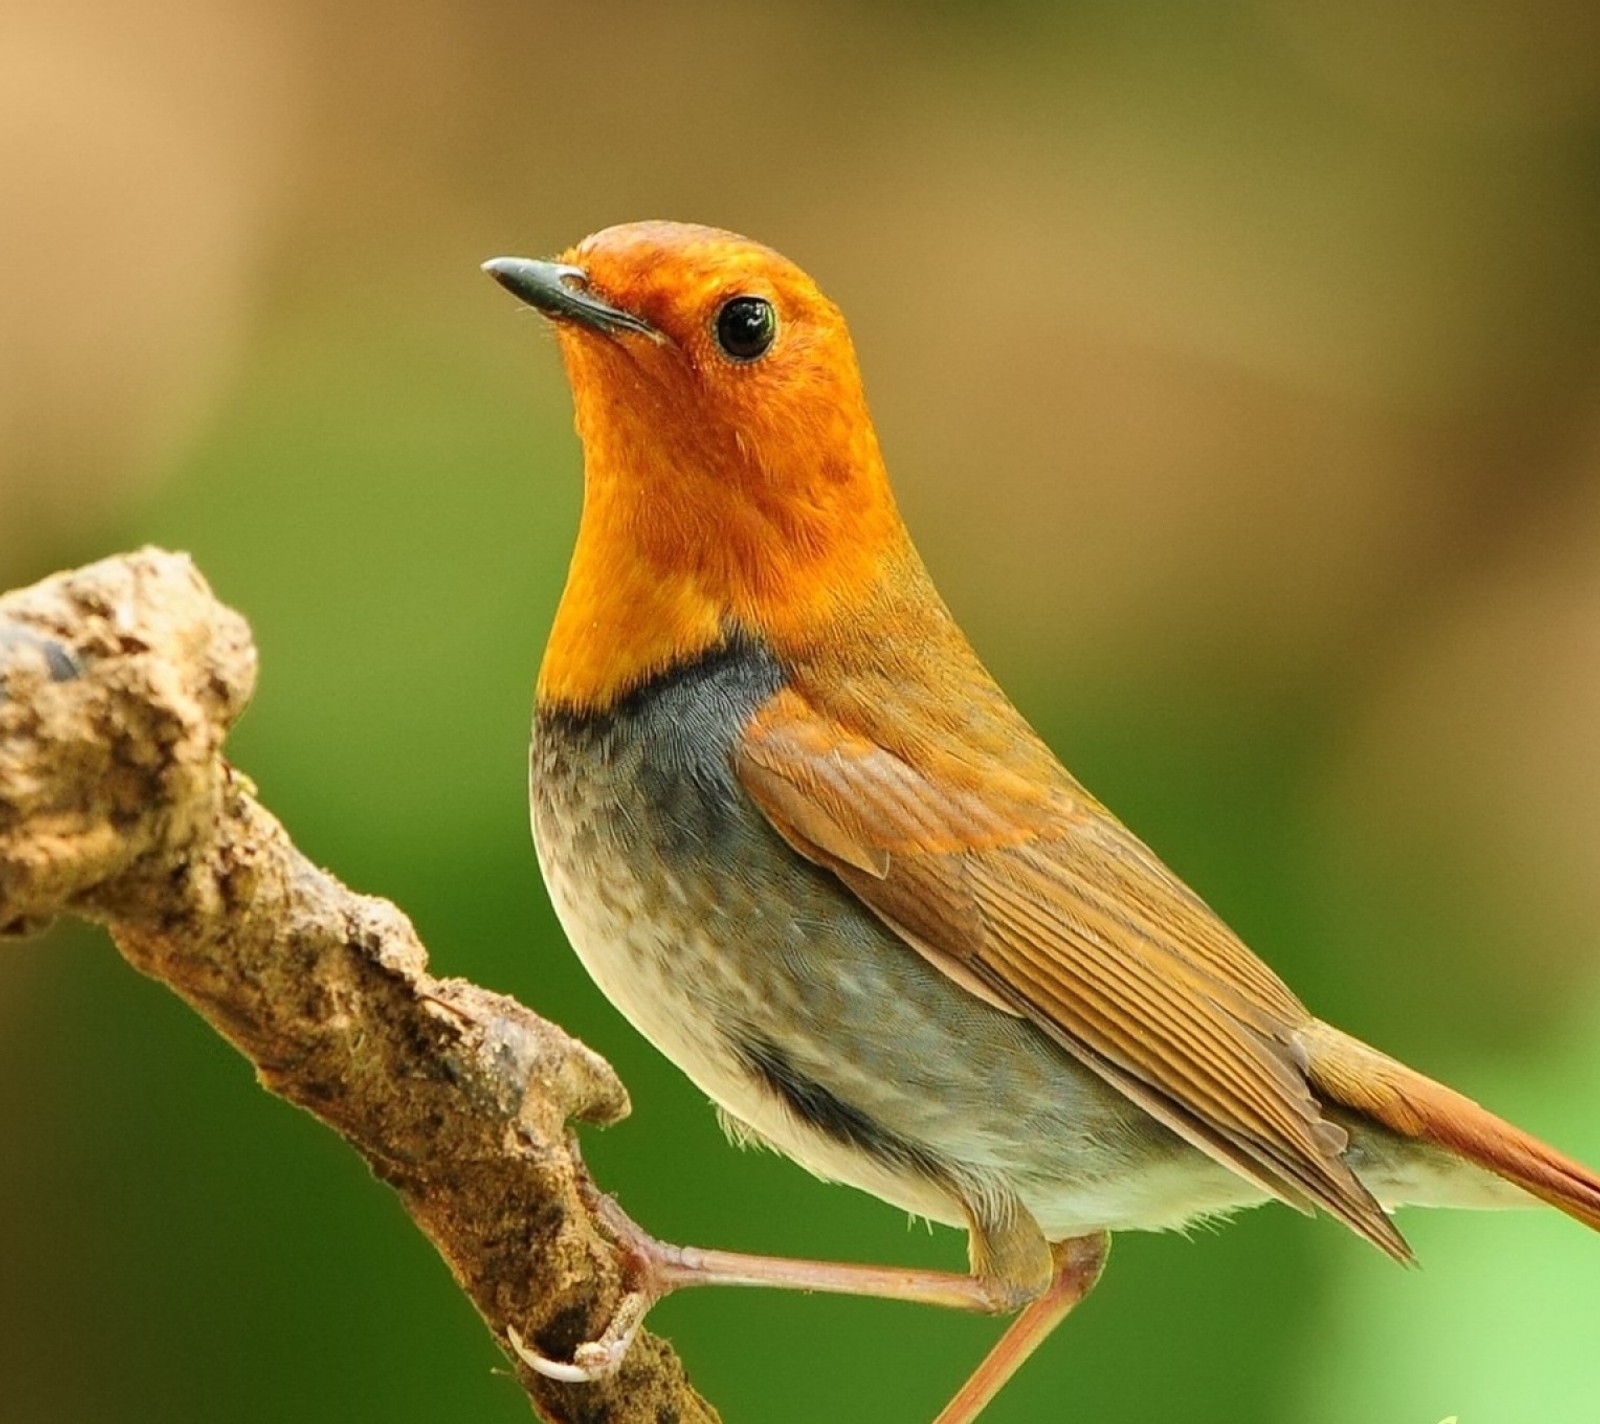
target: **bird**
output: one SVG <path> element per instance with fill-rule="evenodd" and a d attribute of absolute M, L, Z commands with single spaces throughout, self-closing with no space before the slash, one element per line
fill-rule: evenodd
<path fill-rule="evenodd" d="M 574 551 L 537 680 L 530 763 L 531 815 L 539 865 L 563 931 L 599 988 L 642 1035 L 708 1096 L 736 1138 L 768 1145 L 813 1172 L 969 1234 L 966 1273 L 774 1258 L 661 1243 L 607 1198 L 598 1204 L 632 1286 L 604 1332 L 561 1359 L 512 1339 L 530 1365 L 559 1379 L 590 1380 L 616 1368 L 651 1303 L 686 1284 L 754 1284 L 869 1294 L 1017 1316 L 935 1424 L 968 1424 L 1099 1278 L 1113 1232 L 1181 1228 L 1271 1200 L 1327 1214 L 1398 1262 L 1413 1256 L 1391 1213 L 1399 1205 L 1486 1207 L 1545 1202 L 1600 1231 L 1600 1176 L 1462 1096 L 1321 1020 L 1158 857 L 1070 774 L 991 677 L 939 595 L 896 507 L 845 318 L 803 270 L 765 245 L 717 228 L 652 220 L 599 230 L 554 260 L 494 258 L 484 270 L 553 324 L 573 397 L 585 489 Z"/>

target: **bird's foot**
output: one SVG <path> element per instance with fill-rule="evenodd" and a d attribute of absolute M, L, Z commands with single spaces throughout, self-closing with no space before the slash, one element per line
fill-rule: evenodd
<path fill-rule="evenodd" d="M 597 1226 L 617 1250 L 623 1270 L 625 1293 L 601 1335 L 576 1347 L 570 1362 L 554 1360 L 530 1348 L 509 1326 L 506 1337 L 518 1359 L 543 1376 L 570 1382 L 588 1382 L 610 1375 L 619 1367 L 649 1310 L 665 1296 L 683 1287 L 704 1285 L 757 1286 L 903 1300 L 986 1313 L 1015 1309 L 1019 1301 L 1000 1282 L 963 1273 L 774 1257 L 677 1245 L 659 1240 L 634 1222 L 616 1202 L 594 1185 L 579 1161 L 579 1190 Z"/>
<path fill-rule="evenodd" d="M 575 1139 L 569 1143 L 578 1177 L 577 1189 L 594 1222 L 619 1253 L 626 1289 L 602 1334 L 575 1347 L 570 1363 L 552 1359 L 528 1346 L 513 1326 L 506 1326 L 506 1336 L 516 1356 L 531 1369 L 548 1378 L 571 1383 L 591 1382 L 612 1375 L 620 1366 L 650 1309 L 664 1296 L 689 1281 L 674 1275 L 673 1266 L 685 1252 L 650 1235 L 624 1212 L 616 1200 L 598 1189 L 583 1162 Z"/>
<path fill-rule="evenodd" d="M 527 1346 L 514 1326 L 506 1325 L 507 1340 L 518 1359 L 543 1377 L 569 1383 L 588 1383 L 607 1377 L 619 1368 L 653 1301 L 639 1293 L 631 1292 L 624 1297 L 606 1330 L 597 1339 L 577 1345 L 570 1363 L 552 1359 Z"/>

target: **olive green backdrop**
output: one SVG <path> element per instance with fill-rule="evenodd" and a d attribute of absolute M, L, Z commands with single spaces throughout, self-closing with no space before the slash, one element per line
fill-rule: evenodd
<path fill-rule="evenodd" d="M 963 1241 L 721 1140 L 709 1108 L 601 1000 L 566 949 L 541 890 L 526 830 L 524 748 L 530 690 L 579 511 L 579 457 L 552 338 L 475 269 L 491 254 L 548 255 L 603 224 L 653 215 L 718 223 L 767 239 L 813 271 L 851 317 L 892 470 L 927 561 L 992 666 L 1083 779 L 1181 870 L 1323 1014 L 1600 1161 L 1600 21 L 1567 5 L 993 4 L 602 5 L 276 0 L 15 0 L 0 32 L 0 584 L 149 541 L 186 549 L 257 632 L 262 684 L 231 749 L 308 855 L 412 913 L 440 969 L 509 990 L 607 1054 L 633 1091 L 634 1117 L 584 1141 L 598 1178 L 664 1237 L 750 1249 L 957 1265 Z M 167 992 L 135 976 L 99 934 L 69 926 L 0 952 L 0 1419 L 23 1421 L 514 1421 L 527 1413 L 487 1336 L 392 1198 L 324 1128 L 259 1091 L 246 1067 Z M 1271 1207 L 1213 1233 L 1118 1240 L 1103 1288 L 993 1407 L 992 1420 L 1184 1424 L 1582 1424 L 1600 1413 L 1600 1241 L 1551 1213 L 1404 1218 L 1425 1266 L 1402 1272 L 1338 1229 Z M 930 1419 L 999 1327 L 892 1305 L 721 1292 L 672 1299 L 653 1316 L 730 1422 Z"/>

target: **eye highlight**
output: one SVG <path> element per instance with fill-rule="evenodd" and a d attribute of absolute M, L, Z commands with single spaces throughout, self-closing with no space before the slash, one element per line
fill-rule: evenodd
<path fill-rule="evenodd" d="M 733 360 L 742 363 L 757 360 L 771 347 L 777 333 L 777 315 L 771 302 L 761 297 L 743 295 L 733 297 L 722 304 L 715 317 L 714 330 L 717 342 L 723 353 Z"/>

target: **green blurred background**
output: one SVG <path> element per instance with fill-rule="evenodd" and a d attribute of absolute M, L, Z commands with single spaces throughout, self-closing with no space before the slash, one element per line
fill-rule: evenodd
<path fill-rule="evenodd" d="M 782 1162 L 725 1146 L 705 1105 L 603 1003 L 563 944 L 538 883 L 523 804 L 527 701 L 579 508 L 578 455 L 553 340 L 476 269 L 491 254 L 547 254 L 612 221 L 671 216 L 749 231 L 806 265 L 850 315 L 904 509 L 944 591 L 996 672 L 1083 778 L 1193 882 L 1324 1013 L 1595 1161 L 1600 1145 L 1600 8 L 1562 3 L 991 3 L 569 5 L 483 0 L 9 0 L 0 19 L 0 578 L 8 586 L 148 540 L 186 549 L 257 631 L 263 678 L 232 751 L 309 855 L 412 913 L 440 969 L 509 990 L 609 1055 L 633 1090 L 634 1118 L 585 1142 L 600 1179 L 664 1237 L 771 1251 L 958 1265 L 963 1243 Z M 0 953 L 0 1419 L 11 1421 L 523 1420 L 527 1409 L 474 1316 L 392 1198 L 324 1128 L 259 1091 L 245 1065 L 167 992 L 131 973 L 100 934 L 71 927 Z M 1600 1418 L 1600 1242 L 1550 1213 L 1405 1218 L 1425 1268 L 1401 1272 L 1336 1227 L 1266 1208 L 1215 1234 L 1121 1239 L 1102 1290 L 992 1408 L 991 1419 L 1204 1424 L 1563 1424 Z M 653 1317 L 729 1421 L 927 1420 L 995 1335 L 996 1324 L 888 1305 L 725 1292 L 674 1298 Z"/>

